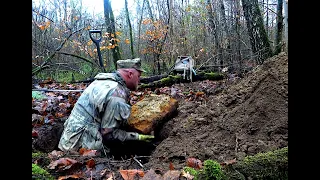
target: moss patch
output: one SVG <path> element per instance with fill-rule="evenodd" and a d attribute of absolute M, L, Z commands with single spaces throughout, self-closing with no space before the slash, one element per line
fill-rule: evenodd
<path fill-rule="evenodd" d="M 194 176 L 194 180 L 222 180 L 226 179 L 226 177 L 223 171 L 221 166 L 217 161 L 211 160 L 205 160 L 204 163 L 204 165 L 202 169 L 198 170 L 195 169 L 190 167 L 184 167 L 184 171 L 188 172 L 192 175 Z"/>
<path fill-rule="evenodd" d="M 36 164 L 33 164 L 32 162 L 32 179 L 40 180 L 41 179 L 45 179 L 52 180 L 55 178 L 49 174 L 51 173 L 49 173 L 44 169 L 40 167 Z"/>
<path fill-rule="evenodd" d="M 281 149 L 264 153 L 259 153 L 253 156 L 248 156 L 246 157 L 235 166 L 235 170 L 236 169 L 246 177 L 250 177 L 254 179 L 276 179 L 280 180 L 284 179 L 288 179 L 288 147 L 286 147 Z"/>
<path fill-rule="evenodd" d="M 284 147 L 284 148 L 264 153 L 259 153 L 253 156 L 248 156 L 234 164 L 229 165 L 221 167 L 219 163 L 213 160 L 208 160 L 204 161 L 204 165 L 202 169 L 198 170 L 190 167 L 184 167 L 184 171 L 188 172 L 193 175 L 195 180 L 205 179 L 207 180 L 211 179 L 216 180 L 222 180 L 226 179 L 233 180 L 243 180 L 247 179 L 262 180 L 268 179 L 269 180 L 288 180 L 288 147 Z"/>

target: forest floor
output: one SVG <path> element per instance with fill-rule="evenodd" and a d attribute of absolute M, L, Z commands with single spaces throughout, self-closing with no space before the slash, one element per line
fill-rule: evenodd
<path fill-rule="evenodd" d="M 161 174 L 173 169 L 182 169 L 186 164 L 187 158 L 195 158 L 201 161 L 211 159 L 221 163 L 235 159 L 242 159 L 246 156 L 278 149 L 288 146 L 288 58 L 286 54 L 282 53 L 278 55 L 268 59 L 261 65 L 255 67 L 241 78 L 229 76 L 228 78 L 218 81 L 203 81 L 175 84 L 170 87 L 165 87 L 158 89 L 158 93 L 166 93 L 175 97 L 179 102 L 177 113 L 162 126 L 158 140 L 150 144 L 126 145 L 114 151 L 114 156 L 104 157 L 93 157 L 89 155 L 61 155 L 57 146 L 63 127 L 63 123 L 80 93 L 76 92 L 70 93 L 65 92 L 60 94 L 51 92 L 45 93 L 49 98 L 42 100 L 33 99 L 32 129 L 33 139 L 32 147 L 34 152 L 43 152 L 45 156 L 32 157 L 32 162 L 48 170 L 55 178 L 66 179 L 124 179 L 119 170 L 140 170 L 145 173 L 152 169 Z M 85 86 L 68 85 L 68 88 L 84 89 Z M 62 163 L 61 158 L 71 158 L 68 163 Z M 51 83 L 52 88 L 58 84 Z M 171 94 L 174 88 L 176 93 Z"/>

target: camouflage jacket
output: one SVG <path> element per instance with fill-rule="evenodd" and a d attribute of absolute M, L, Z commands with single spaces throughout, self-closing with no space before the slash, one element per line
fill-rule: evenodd
<path fill-rule="evenodd" d="M 95 80 L 87 87 L 77 101 L 70 115 L 64 124 L 64 128 L 58 147 L 63 151 L 69 151 L 67 150 L 77 151 L 82 147 L 87 149 L 102 150 L 103 146 L 103 140 L 106 136 L 108 139 L 117 139 L 121 141 L 132 140 L 138 140 L 138 133 L 134 132 L 127 132 L 119 128 L 124 124 L 126 124 L 131 111 L 131 107 L 128 102 L 130 93 L 129 89 L 126 86 L 124 81 L 117 71 L 114 73 L 100 73 L 95 76 Z"/>

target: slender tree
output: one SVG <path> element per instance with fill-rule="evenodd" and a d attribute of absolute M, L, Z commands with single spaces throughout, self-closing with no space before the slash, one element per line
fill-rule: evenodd
<path fill-rule="evenodd" d="M 217 53 L 218 51 L 217 56 L 218 58 L 216 59 L 220 62 L 216 62 L 222 66 L 223 65 L 222 52 L 218 38 L 217 26 L 216 19 L 215 17 L 214 19 L 214 14 L 212 6 L 213 6 L 212 2 L 211 0 L 207 0 L 207 8 L 209 20 L 210 28 L 211 28 L 211 32 L 213 35 L 213 40 L 215 47 Z"/>
<path fill-rule="evenodd" d="M 288 54 L 288 0 L 284 0 L 283 2 L 284 14 L 284 29 L 285 45 L 285 49 Z"/>
<path fill-rule="evenodd" d="M 242 0 L 242 4 L 245 18 L 246 20 L 248 32 L 250 39 L 252 51 L 255 54 L 257 54 L 256 60 L 257 64 L 261 64 L 265 61 L 264 60 L 272 56 L 272 52 L 270 47 L 270 43 L 263 23 L 263 19 L 261 13 L 258 3 L 258 0 Z"/>
<path fill-rule="evenodd" d="M 235 21 L 236 21 L 235 28 L 237 40 L 236 42 L 236 46 L 235 48 L 237 61 L 239 64 L 239 71 L 243 70 L 242 69 L 242 65 L 241 48 L 241 43 L 240 38 L 241 40 L 240 29 L 240 25 L 241 27 L 240 20 L 240 3 L 241 2 L 237 1 L 235 3 L 235 14 L 236 12 Z"/>
<path fill-rule="evenodd" d="M 222 52 L 227 52 L 223 54 L 223 58 L 227 60 L 227 63 L 230 63 L 230 54 L 229 56 L 230 45 L 229 36 L 229 32 L 226 19 L 225 11 L 225 7 L 223 1 L 224 0 L 219 0 L 220 10 L 222 25 L 222 33 L 223 31 L 222 38 L 222 46 L 224 51 Z"/>
<path fill-rule="evenodd" d="M 117 60 L 121 59 L 120 50 L 119 51 L 119 46 L 117 46 L 116 42 L 115 38 L 116 40 L 115 26 L 114 13 L 113 15 L 112 7 L 109 0 L 104 0 L 104 14 L 107 30 L 108 33 L 110 33 L 110 41 L 112 45 L 116 45 L 112 49 L 113 59 L 114 65 L 117 69 Z"/>
<path fill-rule="evenodd" d="M 140 53 L 140 41 L 141 37 L 140 39 L 141 35 L 141 26 L 143 17 L 144 9 L 145 1 L 147 0 L 142 0 L 143 4 L 142 2 L 142 7 L 140 7 L 141 9 L 141 13 L 138 26 L 138 38 L 137 51 L 139 55 Z"/>
<path fill-rule="evenodd" d="M 277 19 L 276 25 L 277 23 L 276 27 L 275 42 L 276 42 L 274 53 L 277 54 L 281 52 L 282 45 L 281 41 L 282 43 L 282 37 L 283 21 L 283 16 L 282 14 L 283 0 L 278 0 L 277 9 L 277 17 L 276 21 Z"/>
<path fill-rule="evenodd" d="M 129 28 L 130 38 L 130 43 L 131 47 L 130 45 L 131 53 L 131 58 L 133 59 L 135 58 L 133 46 L 133 40 L 132 29 L 130 19 L 128 8 L 128 4 L 127 0 L 125 0 L 125 5 L 126 17 Z"/>

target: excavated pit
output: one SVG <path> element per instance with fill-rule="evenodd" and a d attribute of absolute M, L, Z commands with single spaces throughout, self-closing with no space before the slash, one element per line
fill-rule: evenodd
<path fill-rule="evenodd" d="M 175 116 L 177 115 L 178 101 L 170 96 L 163 94 L 159 95 L 153 94 L 146 95 L 132 106 L 130 117 L 128 119 L 128 124 L 127 131 L 137 132 L 143 134 L 150 134 L 155 136 L 154 140 L 150 142 L 138 141 L 132 141 L 120 142 L 118 141 L 105 143 L 110 149 L 109 155 L 113 156 L 116 159 L 123 159 L 130 158 L 133 156 L 149 156 L 154 150 L 160 142 L 167 138 L 169 133 L 168 132 L 169 129 L 163 128 L 163 125 Z"/>
<path fill-rule="evenodd" d="M 162 141 L 168 137 L 169 129 L 163 127 L 163 125 L 178 114 L 177 108 L 178 106 L 178 101 L 167 95 L 154 95 L 154 94 L 145 97 L 141 100 L 133 105 L 131 115 L 128 121 L 130 125 L 124 130 L 146 134 L 152 134 L 156 137 L 152 142 L 136 141 L 128 141 L 124 142 L 116 141 L 105 143 L 109 150 L 108 156 L 116 160 L 122 160 L 131 158 L 135 156 L 139 156 L 142 163 L 146 163 L 148 161 L 148 157 Z M 63 129 L 63 121 L 57 121 L 52 125 L 44 125 L 34 129 L 37 132 L 38 136 L 33 138 L 33 144 L 32 142 L 33 149 L 48 153 L 52 152 L 54 150 L 58 150 L 58 145 Z"/>
<path fill-rule="evenodd" d="M 162 120 L 162 122 L 157 125 L 153 132 L 155 136 L 154 140 L 150 142 L 138 141 L 132 141 L 120 142 L 118 141 L 110 142 L 106 145 L 110 148 L 109 156 L 116 160 L 122 160 L 131 158 L 135 156 L 139 156 L 142 164 L 147 163 L 151 154 L 161 142 L 167 138 L 169 134 L 170 131 L 171 130 L 164 126 L 168 121 L 176 116 L 177 116 L 178 112 L 174 111 L 171 115 L 171 116 L 166 118 Z"/>

